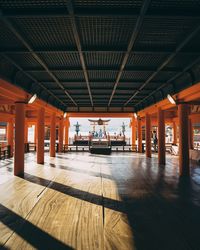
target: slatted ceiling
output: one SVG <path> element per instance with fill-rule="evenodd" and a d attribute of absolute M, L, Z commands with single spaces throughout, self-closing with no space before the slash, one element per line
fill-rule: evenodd
<path fill-rule="evenodd" d="M 0 21 L 0 51 L 11 51 L 7 54 L 24 70 L 34 70 L 30 74 L 52 91 L 62 91 L 57 96 L 66 102 L 68 107 L 74 105 L 67 97 L 48 73 L 44 72 L 34 72 L 35 69 L 43 69 L 29 53 L 19 53 L 19 51 L 28 51 L 2 21 L 4 14 L 12 14 L 16 16 L 7 18 L 27 42 L 37 53 L 41 59 L 55 75 L 64 87 L 72 96 L 80 107 L 91 106 L 88 91 L 72 29 L 72 24 L 67 9 L 67 0 L 10 0 L 6 1 L 0 0 L 0 4 L 3 14 Z M 88 75 L 91 92 L 94 101 L 94 105 L 107 107 L 109 100 L 107 96 L 111 94 L 131 36 L 144 1 L 140 0 L 73 0 L 75 19 Z M 171 53 L 193 30 L 200 22 L 200 1 L 194 0 L 183 0 L 179 1 L 169 0 L 162 1 L 158 0 L 152 0 L 132 50 L 129 55 L 111 103 L 111 107 L 123 107 L 126 102 L 145 81 L 165 60 Z M 190 64 L 199 56 L 196 52 L 200 51 L 199 47 L 200 39 L 200 31 L 192 39 L 181 51 L 190 53 L 178 53 L 176 57 L 171 60 L 157 76 L 153 78 L 141 92 L 127 105 L 131 107 L 165 82 L 170 78 Z M 0 74 L 9 78 L 22 87 L 33 80 L 26 78 L 24 73 L 16 73 L 19 69 L 7 62 L 4 57 L 3 66 L 0 60 Z M 185 73 L 175 81 L 176 91 L 191 84 L 191 75 Z M 198 67 L 194 66 L 190 71 L 194 71 L 193 82 L 199 81 Z M 35 88 L 38 93 L 43 93 L 37 83 Z M 150 104 L 155 100 L 150 97 L 146 105 Z M 155 95 L 155 99 L 160 99 L 160 95 Z M 57 105 L 51 97 L 52 105 Z M 66 14 L 58 16 L 61 12 Z M 38 15 L 35 18 L 31 14 Z M 46 14 L 52 14 L 48 18 Z"/>
<path fill-rule="evenodd" d="M 6 26 L 3 22 L 4 21 L 0 20 L 0 47 L 2 50 L 17 49 L 24 49 L 24 47 L 21 43 L 17 38 L 17 37 L 13 35 L 13 34 Z"/>
<path fill-rule="evenodd" d="M 167 71 L 165 72 L 160 72 L 155 76 L 154 80 L 157 81 L 161 81 L 165 82 L 166 81 L 174 76 L 174 72 L 173 71 L 169 72 L 171 71 Z"/>
<path fill-rule="evenodd" d="M 185 19 L 181 18 L 172 17 L 168 18 L 166 17 L 162 17 L 164 18 L 157 18 L 159 19 L 151 18 L 145 18 L 143 25 L 138 37 L 135 48 L 138 49 L 143 49 L 145 48 L 150 50 L 155 49 L 170 49 L 172 50 L 176 48 L 176 47 L 186 36 L 188 34 L 195 28 L 198 23 L 198 20 L 194 19 L 189 19 L 186 21 Z"/>
<path fill-rule="evenodd" d="M 13 59 L 14 61 L 18 62 L 18 63 L 22 68 L 26 70 L 33 69 L 38 69 L 43 70 L 43 68 L 42 67 L 32 55 L 27 53 L 27 54 L 22 53 L 19 53 L 15 54 L 9 54 L 9 57 Z"/>
<path fill-rule="evenodd" d="M 121 79 L 121 80 L 125 81 L 126 80 L 131 81 L 129 80 L 138 81 L 144 80 L 144 81 L 154 72 L 148 71 L 150 72 L 146 71 L 147 72 L 141 71 L 123 71 L 123 73 Z"/>
<path fill-rule="evenodd" d="M 74 37 L 72 31 L 70 19 L 69 17 L 58 17 L 60 18 L 54 17 L 35 17 L 33 18 L 16 18 L 12 20 L 14 25 L 20 30 L 23 35 L 23 37 L 27 38 L 29 42 L 32 46 L 33 48 L 62 47 L 68 48 L 76 47 Z"/>
<path fill-rule="evenodd" d="M 130 8 L 139 10 L 142 4 L 142 0 L 105 0 L 74 0 L 74 6 L 77 8 L 92 8 L 97 9 L 95 8 L 106 9 L 111 9 L 116 8 L 121 9 L 126 8 L 124 9 Z"/>
<path fill-rule="evenodd" d="M 197 56 L 197 54 L 195 53 L 190 55 L 184 54 L 179 53 L 171 62 L 167 64 L 166 68 L 168 69 L 172 68 L 176 68 L 177 66 L 181 69 L 185 68 L 190 62 L 194 61 Z M 199 54 L 200 56 L 200 53 Z"/>
<path fill-rule="evenodd" d="M 42 9 L 54 9 L 59 7 L 62 8 L 66 7 L 68 0 L 58 0 L 60 1 L 54 0 L 5 0 L 0 0 L 0 4 L 1 8 L 6 10 L 9 9 L 27 9 L 31 8 Z"/>
<path fill-rule="evenodd" d="M 78 80 L 83 81 L 84 79 L 84 75 L 82 70 L 75 70 L 71 71 L 68 70 L 64 71 L 54 71 L 54 75 L 61 81 L 70 80 Z"/>
<path fill-rule="evenodd" d="M 43 72 L 31 72 L 30 75 L 31 75 L 37 79 L 39 81 L 43 81 L 41 82 L 46 81 L 52 81 L 52 77 L 46 72 L 45 71 Z"/>
<path fill-rule="evenodd" d="M 89 69 L 88 74 L 89 74 L 89 78 L 91 81 L 100 80 L 98 79 L 105 80 L 112 80 L 114 81 L 116 79 L 117 71 L 105 70 L 94 70 L 90 71 Z"/>
<path fill-rule="evenodd" d="M 96 88 L 109 89 L 113 88 L 113 84 L 114 85 L 112 82 L 90 82 L 91 89 Z"/>
<path fill-rule="evenodd" d="M 80 67 L 81 69 L 80 58 L 78 52 L 69 53 L 67 52 L 56 52 L 52 53 L 53 52 L 49 53 L 39 53 L 40 56 L 45 63 L 51 68 L 74 67 Z"/>
<path fill-rule="evenodd" d="M 84 53 L 87 66 L 90 67 L 111 67 L 109 66 L 116 67 L 120 67 L 120 66 L 124 53 L 116 52 L 86 52 L 88 53 Z"/>
<path fill-rule="evenodd" d="M 125 82 L 121 83 L 123 82 L 119 82 L 118 88 L 116 89 L 126 88 L 130 90 L 131 91 L 133 89 L 139 88 L 142 84 L 142 82 L 137 81 L 139 82 L 129 82 L 131 81 L 127 82 L 129 81 Z"/>
<path fill-rule="evenodd" d="M 163 11 L 168 12 L 166 11 L 171 11 L 176 12 L 174 11 L 179 11 L 183 13 L 185 12 L 187 13 L 192 11 L 193 13 L 196 9 L 196 11 L 200 11 L 200 2 L 197 0 L 180 0 L 176 1 L 172 0 L 167 0 L 163 1 L 157 0 L 152 0 L 149 8 L 149 12 L 157 10 L 158 11 Z"/>
<path fill-rule="evenodd" d="M 189 42 L 184 48 L 187 50 L 191 50 L 200 52 L 198 51 L 200 51 L 199 44 L 200 38 L 200 34 L 198 34 L 194 37 L 195 38 L 190 41 L 192 42 Z M 200 19 L 199 22 L 200 24 Z"/>
<path fill-rule="evenodd" d="M 133 53 L 130 53 L 126 67 L 126 68 L 131 67 L 158 67 L 164 60 L 168 54 L 164 53 L 150 53 L 146 52 L 137 54 L 138 53 L 131 52 Z"/>
<path fill-rule="evenodd" d="M 117 49 L 122 48 L 126 49 L 134 27 L 136 19 L 134 18 L 123 18 L 115 17 L 117 18 L 103 17 L 78 17 L 77 20 L 78 25 L 80 34 L 81 44 L 82 42 L 82 47 L 86 49 L 89 47 L 112 47 L 113 49 Z"/>

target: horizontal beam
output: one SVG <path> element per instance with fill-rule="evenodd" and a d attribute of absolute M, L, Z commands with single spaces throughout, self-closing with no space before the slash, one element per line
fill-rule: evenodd
<path fill-rule="evenodd" d="M 68 53 L 66 54 L 74 53 L 78 53 L 78 50 L 77 50 L 73 48 L 61 48 L 53 47 L 49 49 L 45 49 L 37 48 L 33 51 L 36 53 L 40 53 L 44 54 L 48 53 L 52 54 L 61 53 Z M 91 48 L 83 49 L 82 52 L 85 53 L 116 53 L 116 54 L 120 53 L 124 53 L 127 51 L 120 49 L 122 48 L 114 49 L 110 47 L 95 47 L 97 48 L 91 47 Z M 163 54 L 169 54 L 173 52 L 173 50 L 166 49 L 164 50 L 137 50 L 137 49 L 131 52 L 131 53 L 139 55 L 141 54 L 141 55 L 145 54 L 146 55 L 153 54 L 158 55 Z M 31 52 L 25 49 L 9 49 L 9 51 L 6 47 L 4 48 L 0 48 L 0 55 L 1 53 L 10 54 L 31 54 Z M 189 50 L 183 50 L 178 53 L 181 55 L 196 55 L 196 54 L 200 55 L 200 51 L 196 51 L 191 50 L 192 48 Z"/>
<path fill-rule="evenodd" d="M 124 69 L 124 72 L 128 71 L 129 72 L 152 72 L 156 70 L 156 68 L 150 67 L 126 67 L 126 69 Z M 78 67 L 57 67 L 55 68 L 50 68 L 48 69 L 52 72 L 59 72 L 76 71 L 82 71 L 82 68 Z M 97 67 L 88 67 L 87 70 L 90 71 L 116 71 L 119 69 L 116 67 L 112 67 L 101 66 Z M 31 68 L 29 69 L 23 70 L 30 73 L 46 72 L 45 71 L 47 70 L 40 68 L 41 69 Z M 162 72 L 178 72 L 182 70 L 181 68 L 177 68 L 173 67 L 175 68 L 166 68 L 161 71 Z"/>
<path fill-rule="evenodd" d="M 25 10 L 19 9 L 7 10 L 1 10 L 0 16 L 1 15 L 8 18 L 37 18 L 42 17 L 46 18 L 53 17 L 57 18 L 62 17 L 70 17 L 67 8 L 62 7 L 64 8 L 54 8 L 51 10 L 38 8 L 34 10 L 33 8 L 26 8 Z M 110 10 L 101 8 L 90 8 L 92 9 L 89 8 L 82 10 L 75 10 L 74 15 L 76 17 L 111 17 L 115 18 L 119 17 L 126 18 L 135 18 L 139 15 L 139 11 L 132 8 L 126 8 L 124 9 L 120 8 L 116 9 L 110 8 Z M 168 12 L 160 10 L 156 12 L 156 11 L 152 12 L 148 11 L 146 15 L 147 18 L 184 18 L 193 19 L 198 18 L 199 20 L 199 15 L 198 11 L 194 9 L 192 12 L 190 11 L 185 12 L 176 10 L 177 11 L 173 11 L 173 10 Z"/>

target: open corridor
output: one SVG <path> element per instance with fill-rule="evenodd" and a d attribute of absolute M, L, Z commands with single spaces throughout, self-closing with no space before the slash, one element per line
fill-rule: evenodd
<path fill-rule="evenodd" d="M 13 175 L 13 161 L 9 159 L 1 161 L 0 170 L 0 245 L 2 249 L 110 249 L 148 249 L 157 250 L 197 249 L 200 244 L 199 230 L 200 226 L 200 169 L 195 166 L 191 166 L 191 177 L 179 178 L 178 171 L 178 157 L 167 155 L 167 163 L 165 167 L 158 164 L 156 154 L 151 158 L 145 158 L 144 154 L 132 153 L 114 153 L 108 156 L 94 155 L 87 153 L 78 153 L 58 154 L 56 158 L 52 158 L 45 154 L 45 165 L 36 164 L 36 157 L 35 153 L 28 153 L 25 159 L 25 174 L 23 178 Z"/>

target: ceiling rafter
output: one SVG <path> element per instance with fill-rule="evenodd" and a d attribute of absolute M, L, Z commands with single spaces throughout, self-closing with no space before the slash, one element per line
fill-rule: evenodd
<path fill-rule="evenodd" d="M 128 72 L 151 72 L 156 70 L 154 66 L 154 68 L 142 67 L 127 67 L 125 71 Z M 59 72 L 76 71 L 80 71 L 83 69 L 79 67 L 57 67 L 55 68 L 50 68 L 50 71 L 53 72 Z M 117 71 L 118 68 L 117 67 L 101 66 L 101 68 L 97 67 L 92 67 L 88 68 L 88 71 Z M 45 72 L 45 69 L 33 68 L 29 68 L 25 69 L 26 72 L 30 72 L 34 73 L 41 72 Z M 167 68 L 162 70 L 162 72 L 177 72 L 182 70 L 181 68 L 177 68 L 171 67 L 172 68 Z"/>
<path fill-rule="evenodd" d="M 72 49 L 66 50 L 68 49 L 56 48 L 52 48 L 47 50 L 41 49 L 34 49 L 34 52 L 37 53 L 77 53 L 77 50 Z M 123 50 L 119 50 L 115 49 L 116 50 L 110 50 L 109 48 L 107 51 L 104 47 L 100 48 L 99 47 L 94 50 L 93 50 L 94 48 L 86 50 L 82 50 L 82 53 L 124 53 L 127 51 Z M 169 54 L 173 52 L 172 50 L 142 50 L 134 49 L 133 54 L 153 54 L 157 55 L 164 54 Z M 7 50 L 5 47 L 4 49 L 0 49 L 0 54 L 4 53 L 9 54 L 30 54 L 32 53 L 28 50 L 16 49 L 11 49 Z M 198 51 L 183 51 L 179 52 L 179 54 L 184 55 L 193 55 L 200 54 L 200 50 Z"/>
<path fill-rule="evenodd" d="M 154 94 L 160 90 L 161 90 L 165 87 L 170 83 L 179 77 L 184 73 L 191 69 L 193 66 L 200 62 L 200 57 L 198 57 L 193 61 L 191 62 L 193 63 L 188 64 L 183 70 L 172 77 L 160 86 L 150 93 L 150 94 L 140 101 L 135 104 L 138 105 L 146 100 L 150 97 L 154 95 Z"/>
<path fill-rule="evenodd" d="M 72 27 L 73 32 L 75 40 L 79 55 L 81 64 L 83 71 L 85 79 L 87 86 L 90 99 L 91 104 L 93 107 L 93 100 L 90 86 L 89 79 L 86 67 L 86 62 L 85 64 L 84 56 L 82 50 L 81 42 L 79 36 L 77 28 L 76 21 L 75 19 L 73 6 L 71 0 L 69 0 L 67 4 L 67 8 L 70 15 Z"/>
<path fill-rule="evenodd" d="M 34 51 L 31 47 L 25 40 L 21 35 L 11 23 L 7 18 L 1 16 L 1 18 L 5 24 L 10 30 L 22 43 L 31 53 L 32 55 L 37 61 L 45 70 L 52 78 L 57 84 L 64 92 L 73 103 L 76 107 L 77 105 L 77 104 L 73 98 L 70 95 L 64 88 L 63 86 L 55 76 L 49 69 L 48 67 L 43 61 Z"/>
<path fill-rule="evenodd" d="M 182 48 L 197 34 L 200 30 L 200 25 L 198 25 L 184 40 L 180 43 L 174 51 L 174 52 L 169 55 L 164 61 L 157 69 L 143 84 L 138 91 L 135 92 L 128 100 L 124 105 L 125 106 L 143 89 L 162 69 L 171 61 L 172 61 Z"/>
<path fill-rule="evenodd" d="M 146 13 L 150 4 L 151 0 L 144 0 L 143 4 L 140 11 L 139 17 L 138 17 L 132 34 L 128 45 L 127 50 L 122 61 L 122 63 L 115 82 L 112 93 L 109 100 L 108 105 L 109 107 L 111 103 L 117 87 L 124 69 L 125 66 L 128 60 L 129 55 L 132 50 L 141 27 Z"/>
<path fill-rule="evenodd" d="M 68 10 L 65 8 L 59 8 L 51 10 L 44 9 L 46 10 L 30 9 L 22 10 L 18 9 L 12 10 L 1 10 L 1 14 L 6 17 L 11 18 L 24 18 L 45 17 L 65 17 L 70 16 L 70 14 L 65 12 Z M 89 9 L 82 11 L 75 11 L 74 14 L 75 17 L 121 17 L 134 18 L 138 16 L 139 14 L 138 10 L 134 11 L 133 9 L 128 9 L 122 10 L 124 9 L 115 10 L 113 9 L 109 11 L 109 10 L 103 12 L 101 9 L 96 10 L 96 12 L 94 8 L 93 9 Z M 190 18 L 194 19 L 195 18 L 200 19 L 198 11 L 195 12 L 191 14 L 191 12 L 184 12 L 184 13 L 180 11 L 178 12 L 169 12 L 158 10 L 160 11 L 155 12 L 155 11 L 151 13 L 149 11 L 146 15 L 147 18 L 170 18 L 174 17 L 179 18 L 186 18 L 190 19 Z"/>
<path fill-rule="evenodd" d="M 23 70 L 23 68 L 7 55 L 6 54 L 2 54 L 3 57 L 7 60 L 11 62 L 11 64 L 13 64 L 17 69 L 18 67 L 18 70 L 24 74 L 35 83 L 39 85 L 39 86 L 53 97 L 63 105 L 66 107 L 66 104 L 55 95 L 40 82 L 34 77 L 28 73 Z"/>

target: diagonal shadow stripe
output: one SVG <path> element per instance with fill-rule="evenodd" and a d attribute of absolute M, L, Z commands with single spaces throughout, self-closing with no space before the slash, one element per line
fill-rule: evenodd
<path fill-rule="evenodd" d="M 42 230 L 41 229 L 17 214 L 1 204 L 0 205 L 0 220 L 1 222 L 12 230 L 30 244 L 37 249 L 41 250 L 48 249 L 71 250 L 74 248 L 71 248 Z M 5 247 L 1 249 L 6 249 Z"/>
<path fill-rule="evenodd" d="M 100 195 L 93 194 L 82 190 L 78 189 L 53 181 L 52 181 L 26 173 L 25 172 L 23 178 L 28 181 L 34 183 L 47 187 L 54 190 L 81 200 L 89 202 L 98 205 L 114 210 L 120 212 L 126 212 L 125 205 L 122 201 L 118 201 L 113 199 L 107 198 Z"/>
<path fill-rule="evenodd" d="M 90 171 L 83 169 L 79 169 L 71 167 L 58 164 L 58 165 L 51 163 L 50 162 L 49 166 L 55 168 L 65 170 L 67 170 L 79 173 L 86 174 L 91 176 L 103 178 L 112 180 L 112 177 L 109 175 L 101 173 L 96 173 L 92 171 Z"/>

